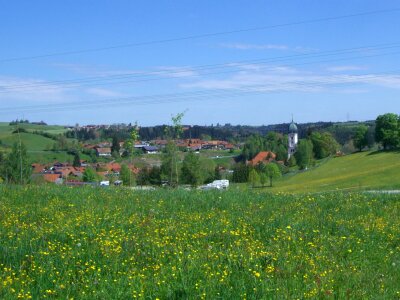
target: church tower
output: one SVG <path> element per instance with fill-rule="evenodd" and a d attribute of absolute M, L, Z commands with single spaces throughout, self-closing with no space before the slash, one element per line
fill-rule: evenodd
<path fill-rule="evenodd" d="M 288 143 L 288 160 L 296 151 L 296 150 L 298 142 L 298 129 L 292 118 L 292 121 L 290 125 L 289 124 Z"/>

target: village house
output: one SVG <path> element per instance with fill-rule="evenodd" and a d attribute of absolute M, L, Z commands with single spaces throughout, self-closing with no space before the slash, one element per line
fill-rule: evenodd
<path fill-rule="evenodd" d="M 61 184 L 63 183 L 63 179 L 62 179 L 60 174 L 43 174 L 43 178 L 45 182 L 53 183 L 57 184 Z"/>
<path fill-rule="evenodd" d="M 159 150 L 158 147 L 154 146 L 144 146 L 142 149 L 144 153 L 149 154 L 154 154 L 158 153 Z"/>
<path fill-rule="evenodd" d="M 276 154 L 270 151 L 261 151 L 263 152 L 259 152 L 252 160 L 248 161 L 247 160 L 247 164 L 252 166 L 256 166 L 261 163 L 263 163 L 267 164 L 271 162 L 276 160 Z"/>
<path fill-rule="evenodd" d="M 107 147 L 102 148 L 98 147 L 100 148 L 96 148 L 96 152 L 97 156 L 102 157 L 111 157 L 112 151 L 111 153 L 111 148 Z"/>

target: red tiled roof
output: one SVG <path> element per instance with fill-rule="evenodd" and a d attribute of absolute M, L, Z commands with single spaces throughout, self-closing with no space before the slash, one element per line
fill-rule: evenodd
<path fill-rule="evenodd" d="M 121 165 L 118 163 L 110 163 L 106 165 L 107 170 L 111 171 L 118 172 L 121 170 Z"/>
<path fill-rule="evenodd" d="M 271 161 L 276 159 L 276 154 L 270 151 L 262 151 L 264 152 L 259 152 L 253 159 L 249 161 L 249 164 L 255 166 L 261 162 L 271 162 Z"/>
<path fill-rule="evenodd" d="M 60 175 L 58 174 L 43 174 L 43 177 L 45 181 L 54 183 L 59 177 L 60 179 Z"/>
<path fill-rule="evenodd" d="M 42 172 L 45 168 L 45 166 L 37 163 L 33 163 L 32 166 L 32 173 L 36 174 Z"/>

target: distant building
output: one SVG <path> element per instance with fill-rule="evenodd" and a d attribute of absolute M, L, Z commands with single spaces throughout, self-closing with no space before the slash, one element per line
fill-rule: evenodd
<path fill-rule="evenodd" d="M 276 160 L 276 154 L 270 151 L 264 151 L 260 152 L 251 160 L 247 162 L 247 164 L 252 166 L 256 166 L 261 163 L 263 163 L 267 164 L 275 160 Z"/>
<path fill-rule="evenodd" d="M 289 126 L 288 141 L 288 159 L 296 152 L 298 141 L 298 129 L 292 118 L 292 121 Z"/>
<path fill-rule="evenodd" d="M 142 149 L 145 153 L 150 154 L 154 154 L 158 153 L 158 149 L 159 151 L 158 147 L 154 146 L 144 146 Z"/>
<path fill-rule="evenodd" d="M 103 148 L 96 148 L 96 150 L 97 156 L 102 157 L 110 157 L 111 155 L 111 148 L 105 147 Z"/>

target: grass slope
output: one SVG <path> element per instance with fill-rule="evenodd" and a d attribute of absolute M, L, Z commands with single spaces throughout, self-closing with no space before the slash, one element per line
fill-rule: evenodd
<path fill-rule="evenodd" d="M 37 151 L 44 150 L 54 144 L 54 140 L 36 134 L 30 133 L 35 130 L 42 131 L 46 131 L 50 133 L 54 133 L 59 131 L 64 127 L 58 126 L 45 126 L 41 125 L 21 124 L 20 127 L 25 129 L 27 132 L 20 133 L 21 140 L 27 148 L 28 152 L 33 151 Z M 19 138 L 18 134 L 12 132 L 17 128 L 14 126 L 9 126 L 8 123 L 0 123 L 0 134 L 1 146 L 6 147 L 11 147 L 14 142 L 18 142 Z"/>
<path fill-rule="evenodd" d="M 54 140 L 36 134 L 28 133 L 22 132 L 24 133 L 20 133 L 20 138 L 21 140 L 25 145 L 28 150 L 28 152 L 33 151 L 45 150 L 47 148 L 51 148 L 54 143 Z M 19 140 L 18 134 L 10 134 L 5 137 L 1 138 L 3 146 L 4 145 L 10 147 L 15 143 L 13 142 L 18 142 Z"/>
<path fill-rule="evenodd" d="M 326 191 L 338 189 L 387 189 L 400 188 L 400 152 L 363 152 L 349 155 L 342 157 L 333 158 L 316 168 L 293 175 L 286 176 L 277 182 L 273 190 L 288 192 L 311 192 Z"/>
<path fill-rule="evenodd" d="M 63 133 L 68 130 L 66 129 L 62 126 L 58 125 L 45 125 L 25 124 L 19 124 L 19 127 L 22 128 L 26 129 L 28 131 L 32 131 L 36 130 L 37 131 L 41 131 L 56 134 Z M 9 123 L 4 122 L 0 122 L 0 135 L 3 133 L 11 133 L 16 128 L 14 125 L 10 127 Z"/>
<path fill-rule="evenodd" d="M 73 156 L 64 151 L 55 152 L 51 151 L 44 151 L 52 147 L 55 142 L 54 140 L 40 135 L 31 133 L 34 131 L 41 131 L 53 134 L 60 134 L 66 131 L 63 126 L 51 125 L 20 124 L 20 127 L 25 129 L 27 132 L 20 133 L 21 140 L 25 145 L 27 147 L 29 159 L 32 162 L 46 163 L 55 161 L 72 162 L 73 160 Z M 14 142 L 18 142 L 19 140 L 18 134 L 12 133 L 16 127 L 14 126 L 9 126 L 10 123 L 0 122 L 0 151 L 10 151 L 11 148 Z M 81 154 L 81 159 L 88 159 L 88 156 Z"/>

